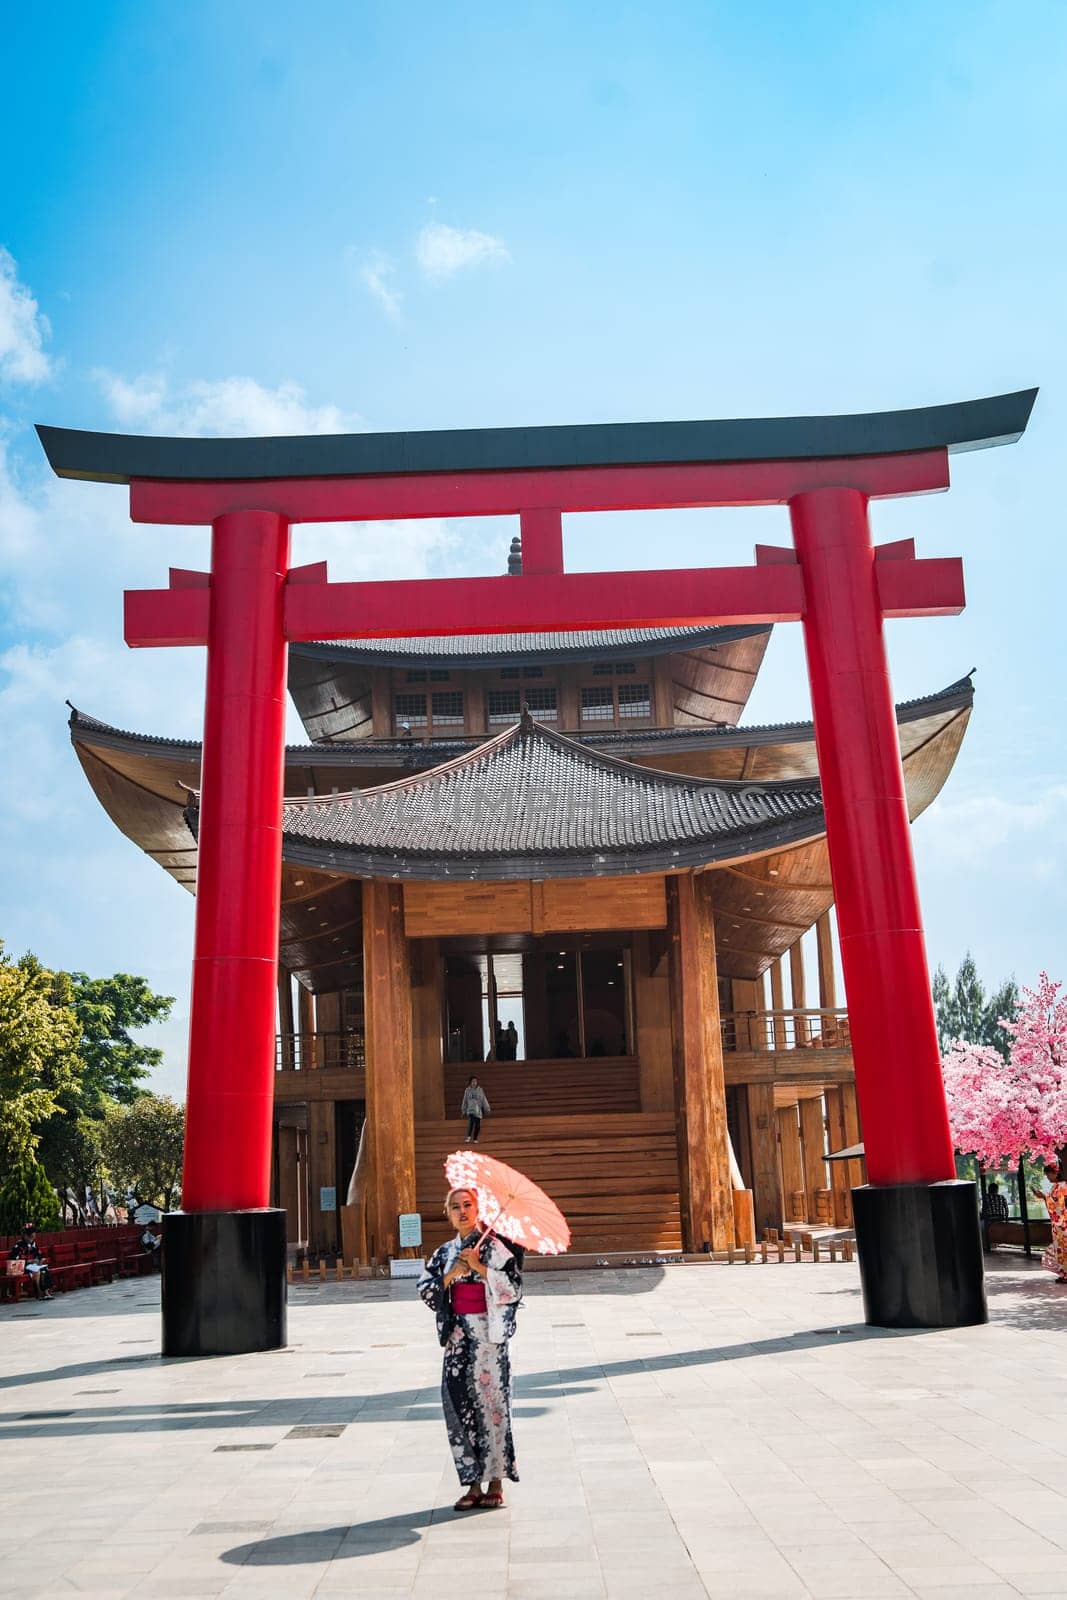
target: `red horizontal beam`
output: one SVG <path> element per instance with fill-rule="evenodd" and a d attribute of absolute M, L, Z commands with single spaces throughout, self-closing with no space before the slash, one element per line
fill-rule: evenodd
<path fill-rule="evenodd" d="M 803 589 L 799 568 L 733 568 L 456 579 L 433 579 L 297 586 L 286 590 L 285 629 L 289 640 L 317 640 L 635 627 L 693 626 L 799 620 L 803 611 Z"/>
<path fill-rule="evenodd" d="M 134 647 L 207 645 L 211 589 L 199 587 L 124 592 L 124 635 L 127 645 Z"/>
<path fill-rule="evenodd" d="M 919 560 L 891 559 L 876 562 L 875 569 L 879 600 L 883 615 L 888 618 L 958 615 L 965 607 L 963 564 L 961 558 L 932 558 Z"/>
<path fill-rule="evenodd" d="M 289 640 L 329 640 L 586 629 L 688 627 L 800 620 L 804 610 L 803 579 L 799 565 L 776 564 L 737 568 L 339 583 L 310 582 L 305 568 L 286 586 L 284 632 Z M 201 588 L 130 591 L 125 594 L 125 638 L 132 647 L 201 645 L 207 642 L 211 590 Z M 955 615 L 964 605 L 962 564 L 956 557 L 930 560 L 879 562 L 875 568 L 880 603 L 886 617 Z"/>
<path fill-rule="evenodd" d="M 294 522 L 362 521 L 519 514 L 527 509 L 550 507 L 565 512 L 784 504 L 800 493 L 827 487 L 851 487 L 875 499 L 937 491 L 949 486 L 948 455 L 944 448 L 912 454 L 819 460 L 668 465 L 643 465 L 342 478 L 271 479 L 228 482 L 131 481 L 130 488 L 131 519 L 138 522 L 207 525 L 223 514 L 248 509 L 272 511 Z"/>

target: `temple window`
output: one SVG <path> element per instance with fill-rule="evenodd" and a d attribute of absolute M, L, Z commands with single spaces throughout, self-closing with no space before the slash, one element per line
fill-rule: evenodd
<path fill-rule="evenodd" d="M 394 697 L 394 732 L 398 735 L 404 732 L 404 723 L 411 732 L 424 731 L 431 737 L 448 730 L 464 727 L 464 699 L 462 691 L 434 691 L 429 697 L 424 693 L 397 693 Z"/>
<path fill-rule="evenodd" d="M 583 687 L 581 693 L 581 714 L 583 722 L 611 722 L 615 720 L 615 710 L 613 689 L 609 686 L 602 687 Z"/>
<path fill-rule="evenodd" d="M 521 709 L 520 702 L 521 698 L 519 689 L 489 690 L 487 697 L 489 723 L 510 723 L 518 720 Z"/>
<path fill-rule="evenodd" d="M 523 696 L 526 706 L 534 720 L 541 722 L 555 721 L 557 717 L 557 691 L 555 687 L 544 686 L 526 689 Z"/>
<path fill-rule="evenodd" d="M 434 728 L 449 726 L 464 726 L 464 699 L 462 691 L 445 691 L 432 693 L 432 720 Z"/>
<path fill-rule="evenodd" d="M 427 681 L 427 671 L 421 670 L 408 670 L 405 675 L 405 681 L 410 684 L 413 683 L 423 683 Z"/>
<path fill-rule="evenodd" d="M 651 714 L 650 686 L 646 683 L 622 684 L 617 689 L 619 718 L 649 718 Z"/>

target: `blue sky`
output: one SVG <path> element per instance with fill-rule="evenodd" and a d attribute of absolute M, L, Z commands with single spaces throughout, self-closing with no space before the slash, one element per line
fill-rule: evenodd
<path fill-rule="evenodd" d="M 0 781 L 0 936 L 54 965 L 139 971 L 181 1002 L 165 1030 L 167 1087 L 181 1088 L 192 916 L 189 898 L 112 829 L 89 792 L 66 741 L 64 698 L 117 724 L 189 737 L 198 733 L 203 669 L 198 652 L 125 652 L 120 592 L 206 558 L 201 532 L 130 526 L 121 489 L 54 483 L 44 473 L 31 422 L 145 432 L 305 432 L 828 412 L 919 405 L 1041 384 L 1031 431 L 1015 448 L 955 458 L 950 495 L 876 506 L 879 536 L 915 536 L 922 553 L 965 557 L 969 605 L 962 618 L 889 625 L 898 699 L 935 689 L 978 666 L 976 715 L 947 791 L 914 831 L 932 960 L 954 966 L 969 945 L 987 976 L 1065 975 L 1064 532 L 1058 481 L 1064 452 L 1066 14 L 1061 3 L 552 4 L 187 4 L 169 8 L 103 2 L 15 8 L 4 20 L 9 72 L 0 118 L 0 716 L 6 739 Z M 785 533 L 780 512 L 572 518 L 566 548 L 573 568 L 748 561 L 753 543 Z M 301 529 L 300 559 L 328 555 L 335 576 L 498 571 L 511 529 L 503 523 Z M 798 629 L 778 629 L 750 712 L 753 721 L 809 714 Z"/>

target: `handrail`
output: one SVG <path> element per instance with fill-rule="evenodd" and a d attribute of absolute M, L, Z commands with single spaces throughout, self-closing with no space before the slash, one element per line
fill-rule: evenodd
<path fill-rule="evenodd" d="M 275 1039 L 275 1070 L 363 1070 L 365 1066 L 364 1033 L 354 1030 L 343 1032 L 329 1032 L 279 1033 Z"/>
<path fill-rule="evenodd" d="M 724 1050 L 733 1052 L 774 1051 L 819 1048 L 850 1049 L 851 1041 L 848 1014 L 844 1008 L 790 1008 L 786 1009 L 723 1013 L 720 1020 Z"/>

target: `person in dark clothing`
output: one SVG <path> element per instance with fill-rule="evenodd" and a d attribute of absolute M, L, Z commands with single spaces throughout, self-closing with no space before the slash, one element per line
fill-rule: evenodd
<path fill-rule="evenodd" d="M 54 1298 L 50 1269 L 36 1240 L 35 1227 L 31 1222 L 23 1227 L 22 1235 L 10 1252 L 10 1259 L 20 1259 L 25 1262 L 27 1274 L 38 1298 L 50 1299 Z"/>
<path fill-rule="evenodd" d="M 509 1021 L 504 1033 L 504 1038 L 506 1042 L 506 1059 L 513 1062 L 517 1060 L 518 1036 L 517 1029 L 514 1021 Z"/>

